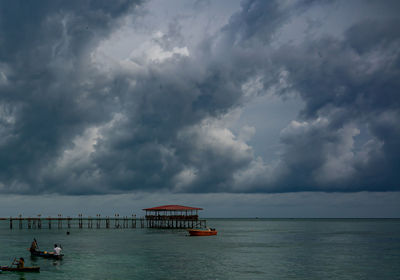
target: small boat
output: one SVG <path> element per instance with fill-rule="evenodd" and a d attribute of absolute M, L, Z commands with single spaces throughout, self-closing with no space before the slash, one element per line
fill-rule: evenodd
<path fill-rule="evenodd" d="M 2 266 L 0 267 L 0 271 L 8 271 L 25 272 L 40 272 L 40 267 L 38 266 L 28 267 L 24 267 L 20 268 L 16 267 Z"/>
<path fill-rule="evenodd" d="M 34 250 L 30 250 L 31 254 L 31 256 L 36 256 L 45 258 L 60 259 L 64 256 L 63 254 L 57 255 L 56 255 L 52 252 L 42 251 Z"/>
<path fill-rule="evenodd" d="M 192 236 L 206 236 L 217 235 L 217 231 L 215 229 L 211 228 L 207 229 L 189 229 L 188 231 L 191 237 Z"/>

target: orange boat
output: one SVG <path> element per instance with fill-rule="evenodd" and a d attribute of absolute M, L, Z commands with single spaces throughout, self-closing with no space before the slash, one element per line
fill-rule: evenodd
<path fill-rule="evenodd" d="M 191 237 L 192 236 L 206 236 L 217 235 L 217 231 L 214 229 L 208 228 L 210 229 L 189 229 L 188 231 Z"/>

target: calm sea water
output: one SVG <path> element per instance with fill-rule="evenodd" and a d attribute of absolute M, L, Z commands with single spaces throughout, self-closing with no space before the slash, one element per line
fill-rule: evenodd
<path fill-rule="evenodd" d="M 190 237 L 182 230 L 130 229 L 70 229 L 71 235 L 66 235 L 66 229 L 21 229 L 8 230 L 8 222 L 0 222 L 0 265 L 8 265 L 16 257 L 24 257 L 27 265 L 37 265 L 41 267 L 41 273 L 22 273 L 4 272 L 0 275 L 0 279 L 166 279 L 400 279 L 400 219 L 209 219 L 208 224 L 220 231 L 217 236 L 205 237 Z M 27 249 L 35 236 L 41 249 L 51 249 L 54 243 L 62 244 L 65 256 L 62 262 L 39 258 L 31 258 Z"/>

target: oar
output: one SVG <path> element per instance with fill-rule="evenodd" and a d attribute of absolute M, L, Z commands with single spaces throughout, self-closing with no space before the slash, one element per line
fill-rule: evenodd
<path fill-rule="evenodd" d="M 35 244 L 36 242 L 37 249 L 39 249 L 38 243 L 37 242 L 35 238 L 34 237 Z"/>

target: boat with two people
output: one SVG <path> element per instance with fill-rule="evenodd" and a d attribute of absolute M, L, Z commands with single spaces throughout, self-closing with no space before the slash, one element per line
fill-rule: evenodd
<path fill-rule="evenodd" d="M 34 239 L 29 250 L 31 254 L 31 256 L 35 256 L 39 257 L 55 259 L 59 260 L 63 258 L 64 255 L 62 254 L 61 253 L 62 248 L 56 244 L 55 243 L 53 251 L 40 251 L 39 248 L 37 241 Z"/>

